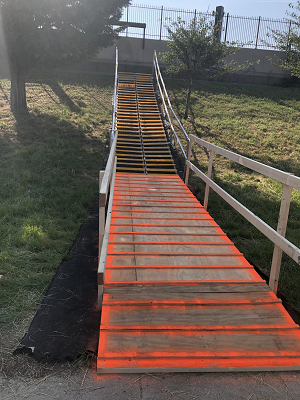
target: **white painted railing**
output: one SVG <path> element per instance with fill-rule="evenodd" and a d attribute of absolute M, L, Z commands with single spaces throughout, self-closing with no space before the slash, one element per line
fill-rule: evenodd
<path fill-rule="evenodd" d="M 219 147 L 190 134 L 188 139 L 190 139 L 186 167 L 185 183 L 188 184 L 189 174 L 190 169 L 194 172 L 206 183 L 206 187 L 204 199 L 204 206 L 206 210 L 207 208 L 210 187 L 217 193 L 229 204 L 242 215 L 259 230 L 275 244 L 273 255 L 269 285 L 276 294 L 278 287 L 278 282 L 283 251 L 300 265 L 300 249 L 287 240 L 285 237 L 292 191 L 293 188 L 300 191 L 300 178 L 293 175 L 271 167 L 232 152 Z M 278 222 L 277 232 L 262 220 L 240 203 L 214 182 L 211 180 L 211 176 L 213 157 L 215 153 L 219 154 L 252 170 L 283 183 L 283 191 Z M 190 162 L 193 141 L 194 142 L 210 150 L 208 169 L 207 176 Z"/>

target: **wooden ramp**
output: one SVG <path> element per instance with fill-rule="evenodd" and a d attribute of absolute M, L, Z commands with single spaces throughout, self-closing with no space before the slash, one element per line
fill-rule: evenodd
<path fill-rule="evenodd" d="M 177 175 L 117 174 L 114 191 L 111 226 L 105 276 L 97 368 L 99 373 L 167 372 L 210 371 L 294 370 L 300 369 L 300 327 L 294 323 L 278 299 L 187 188 Z"/>

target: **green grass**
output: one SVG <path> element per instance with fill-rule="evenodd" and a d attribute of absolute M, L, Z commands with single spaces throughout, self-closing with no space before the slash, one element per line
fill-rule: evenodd
<path fill-rule="evenodd" d="M 113 77 L 106 76 L 48 73 L 43 75 L 32 75 L 27 86 L 29 114 L 16 120 L 10 111 L 9 104 L 9 81 L 4 79 L 0 80 L 0 266 L 0 295 L 1 299 L 0 326 L 8 328 L 32 317 L 37 309 L 54 274 L 62 259 L 66 257 L 81 224 L 86 218 L 88 210 L 97 194 L 99 170 L 105 166 L 105 157 L 108 152 L 107 142 L 109 125 L 111 120 L 111 101 L 113 82 Z"/>
<path fill-rule="evenodd" d="M 29 115 L 15 120 L 9 109 L 9 81 L 5 79 L 0 80 L 0 273 L 0 302 L 1 306 L 0 327 L 7 329 L 14 326 L 27 326 L 38 307 L 57 268 L 67 254 L 98 191 L 98 171 L 103 168 L 108 151 L 107 140 L 111 114 L 112 76 L 105 76 L 49 73 L 44 75 L 33 75 L 27 85 Z M 191 117 L 183 123 L 187 131 L 225 148 L 300 176 L 299 158 L 300 142 L 299 130 L 300 108 L 300 94 L 297 89 L 204 82 L 197 82 L 191 101 Z M 282 185 L 246 169 L 221 157 L 215 156 L 213 179 L 235 197 L 274 228 L 276 228 L 281 196 Z M 270 241 L 249 224 L 211 190 L 208 210 L 250 262 L 254 263 L 265 272 L 269 272 L 273 247 Z M 284 256 L 280 281 L 280 288 L 293 306 L 300 310 L 300 267 Z M 294 190 L 287 233 L 287 238 L 300 247 L 300 195 Z M 184 81 L 167 80 L 166 85 L 178 116 L 183 117 L 186 85 Z M 207 164 L 207 154 L 194 144 L 193 162 L 206 172 Z M 191 181 L 195 187 L 200 201 L 203 201 L 204 185 L 192 175 Z"/>
<path fill-rule="evenodd" d="M 186 131 L 214 144 L 271 166 L 300 176 L 300 136 L 299 132 L 300 116 L 300 91 L 296 88 L 288 88 L 206 82 L 197 81 L 191 99 L 191 111 L 188 120 L 183 122 Z M 220 156 L 215 154 L 213 168 L 213 179 L 234 197 L 276 230 L 282 192 L 282 184 L 254 172 Z M 208 208 L 211 214 L 250 262 L 256 265 L 265 273 L 269 275 L 274 245 L 215 193 L 211 189 Z M 283 258 L 279 283 L 279 288 L 293 306 L 300 312 L 300 266 L 284 254 Z M 300 248 L 300 193 L 294 189 L 293 193 L 286 238 Z M 185 105 L 186 85 L 184 81 L 174 80 L 167 80 L 166 85 L 175 110 L 182 120 Z M 207 173 L 208 153 L 194 143 L 192 160 L 203 172 Z M 203 203 L 205 186 L 192 172 L 190 181 L 196 189 L 199 200 Z"/>

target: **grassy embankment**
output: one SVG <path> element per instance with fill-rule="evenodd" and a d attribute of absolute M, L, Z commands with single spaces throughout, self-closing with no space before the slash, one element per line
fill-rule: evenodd
<path fill-rule="evenodd" d="M 187 121 L 182 120 L 185 102 L 185 82 L 177 80 L 168 80 L 166 85 L 175 110 L 180 117 L 187 132 L 219 146 L 279 169 L 300 176 L 300 136 L 299 132 L 300 116 L 300 91 L 296 88 L 288 88 L 206 82 L 196 82 L 191 101 L 191 112 Z M 239 201 L 276 230 L 282 193 L 282 184 L 254 172 L 220 156 L 215 155 L 213 166 L 213 179 Z M 215 193 L 210 191 L 208 210 L 249 261 L 256 265 L 265 273 L 269 275 L 274 245 Z M 300 312 L 300 266 L 284 254 L 282 264 L 279 285 L 280 290 L 294 307 Z M 300 192 L 293 190 L 286 238 L 300 248 Z M 206 174 L 209 154 L 194 143 L 192 161 Z M 205 189 L 203 183 L 192 173 L 190 182 L 195 186 L 199 200 L 203 203 Z"/>
<path fill-rule="evenodd" d="M 111 100 L 113 77 L 108 76 L 52 74 L 31 79 L 27 86 L 29 111 L 29 116 L 15 120 L 9 109 L 9 80 L 0 80 L 0 249 L 1 327 L 6 330 L 14 328 L 21 337 L 42 300 L 45 291 L 62 259 L 66 256 L 82 222 L 98 191 L 98 170 L 102 168 L 107 148 L 108 129 L 111 116 Z M 195 87 L 191 102 L 191 116 L 184 124 L 188 131 L 216 144 L 272 166 L 300 175 L 299 160 L 300 141 L 299 137 L 300 95 L 297 89 L 198 82 Z M 231 194 L 276 229 L 282 185 L 216 156 L 213 174 L 215 180 Z M 219 197 L 211 192 L 208 210 L 249 260 L 268 273 L 271 262 L 273 246 Z M 281 290 L 293 305 L 300 311 L 300 268 L 284 256 L 280 284 Z M 294 190 L 287 233 L 288 239 L 300 247 L 300 195 Z M 186 82 L 167 80 L 167 85 L 175 110 L 183 117 Z M 206 171 L 207 155 L 195 146 L 193 156 L 197 164 Z M 203 199 L 203 185 L 192 176 L 191 180 L 197 190 L 201 202 Z"/>
<path fill-rule="evenodd" d="M 111 122 L 111 104 L 113 81 L 113 76 L 105 76 L 49 73 L 43 76 L 32 76 L 27 85 L 27 91 L 29 114 L 16 120 L 10 111 L 9 102 L 9 92 L 10 82 L 6 79 L 0 80 L 0 268 L 0 331 L 5 332 L 10 331 L 20 338 L 23 334 L 40 304 L 47 288 L 57 268 L 69 250 L 82 222 L 86 219 L 87 212 L 98 192 L 98 172 L 104 165 L 108 149 L 107 142 L 109 126 Z"/>

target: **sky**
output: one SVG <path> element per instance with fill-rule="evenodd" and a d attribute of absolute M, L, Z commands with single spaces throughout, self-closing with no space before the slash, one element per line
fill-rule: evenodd
<path fill-rule="evenodd" d="M 287 18 L 286 12 L 289 8 L 289 3 L 296 4 L 296 1 L 284 0 L 251 0 L 253 1 L 245 0 L 221 0 L 217 2 L 213 0 L 159 0 L 148 0 L 138 1 L 134 0 L 131 4 L 141 4 L 161 7 L 162 6 L 170 8 L 177 8 L 190 10 L 198 9 L 196 10 L 205 12 L 210 11 L 214 11 L 216 7 L 222 5 L 226 13 L 239 16 L 256 17 L 260 16 L 266 18 L 278 19 Z"/>

